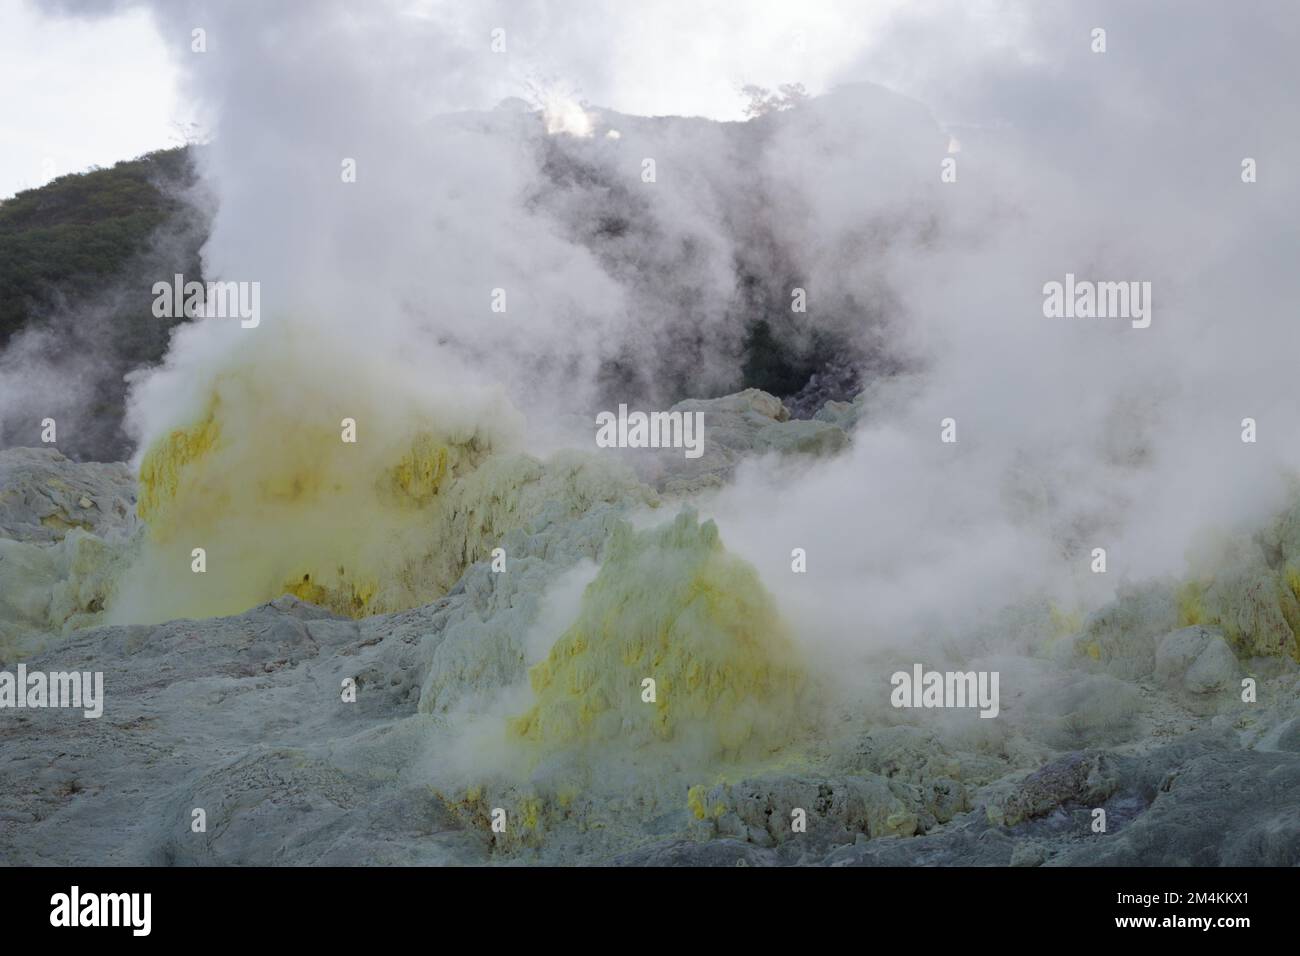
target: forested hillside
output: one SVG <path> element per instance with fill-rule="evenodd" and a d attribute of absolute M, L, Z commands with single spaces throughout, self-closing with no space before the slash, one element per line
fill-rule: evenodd
<path fill-rule="evenodd" d="M 200 275 L 199 251 L 207 233 L 207 217 L 193 201 L 194 172 L 188 147 L 161 151 L 91 172 L 63 176 L 40 188 L 26 191 L 0 203 L 0 412 L 0 444 L 36 445 L 40 419 L 53 416 L 59 423 L 59 449 L 79 458 L 111 459 L 124 457 L 130 449 L 121 429 L 126 372 L 159 361 L 165 352 L 176 320 L 153 317 L 151 284 L 178 271 L 192 278 Z"/>

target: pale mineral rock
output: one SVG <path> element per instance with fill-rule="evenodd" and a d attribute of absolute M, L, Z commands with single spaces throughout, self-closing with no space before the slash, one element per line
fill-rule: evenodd
<path fill-rule="evenodd" d="M 1242 561 L 1199 570 L 1193 586 L 1159 582 L 1122 588 L 1115 602 L 1072 624 L 1046 608 L 1028 607 L 971 638 L 1003 676 L 999 720 L 865 707 L 832 698 L 800 648 L 800 621 L 782 620 L 750 566 L 726 550 L 727 532 L 689 510 L 692 493 L 718 485 L 746 455 L 836 455 L 856 414 L 837 404 L 815 420 L 792 421 L 777 399 L 754 391 L 679 407 L 704 411 L 714 436 L 701 460 L 656 453 L 630 471 L 568 452 L 543 460 L 507 451 L 475 461 L 438 488 L 427 540 L 390 565 L 408 577 L 402 593 L 437 592 L 386 614 L 316 606 L 294 595 L 263 594 L 238 614 L 103 626 L 125 570 L 142 558 L 135 482 L 124 465 L 76 464 L 47 449 L 0 451 L 0 668 L 102 671 L 106 695 L 102 718 L 54 708 L 0 709 L 0 858 L 5 864 L 286 864 L 997 865 L 1300 864 L 1300 723 L 1289 573 L 1299 557 L 1296 511 L 1277 520 Z M 643 697 L 650 674 L 659 675 L 655 699 Z M 1243 678 L 1255 682 L 1253 703 L 1242 699 Z M 505 831 L 491 829 L 495 810 L 505 811 Z M 204 810 L 206 829 L 193 830 L 194 810 Z"/>

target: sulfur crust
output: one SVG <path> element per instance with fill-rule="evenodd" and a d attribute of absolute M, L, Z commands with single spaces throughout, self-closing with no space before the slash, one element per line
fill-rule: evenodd
<path fill-rule="evenodd" d="M 156 550 L 190 540 L 216 558 L 236 554 L 247 575 L 223 573 L 223 583 L 234 584 L 224 608 L 214 609 L 204 599 L 201 579 L 187 579 L 173 567 L 169 575 L 182 593 L 193 592 L 197 600 L 190 606 L 177 606 L 173 612 L 188 615 L 238 610 L 286 593 L 352 617 L 409 607 L 438 596 L 463 569 L 463 558 L 426 583 L 395 581 L 412 524 L 436 525 L 439 497 L 457 474 L 467 474 L 488 454 L 487 444 L 476 440 L 457 442 L 436 435 L 431 427 L 416 429 L 401 444 L 385 443 L 379 452 L 346 444 L 332 425 L 297 429 L 285 440 L 243 432 L 243 451 L 222 441 L 221 403 L 214 399 L 199 422 L 173 430 L 146 451 L 140 466 L 139 516 L 148 524 L 150 541 Z M 229 532 L 258 515 L 260 524 L 252 538 L 263 552 L 240 554 Z M 373 546 L 378 539 L 390 550 Z"/>
<path fill-rule="evenodd" d="M 528 676 L 536 700 L 529 710 L 509 722 L 512 736 L 541 746 L 608 745 L 631 749 L 673 742 L 711 758 L 733 760 L 773 752 L 788 742 L 800 728 L 806 680 L 795 646 L 753 568 L 723 550 L 715 525 L 686 510 L 669 526 L 647 531 L 619 530 L 602 569 L 584 595 L 578 618 Z M 643 680 L 655 680 L 655 701 L 643 701 Z"/>
<path fill-rule="evenodd" d="M 408 376 L 388 367 L 358 371 L 352 356 L 319 351 L 311 376 L 292 357 L 302 340 L 289 336 L 279 349 L 269 346 L 238 355 L 197 389 L 208 391 L 186 420 L 168 422 L 140 459 L 138 511 L 147 528 L 139 555 L 126 571 L 105 618 L 108 623 L 138 624 L 236 614 L 286 593 L 354 618 L 415 608 L 444 596 L 474 562 L 487 559 L 504 536 L 544 516 L 558 520 L 575 517 L 600 502 L 653 502 L 653 494 L 623 466 L 585 452 L 561 452 L 545 463 L 513 449 L 523 420 L 500 394 L 430 389 L 426 375 Z M 204 549 L 205 570 L 194 571 L 194 550 Z M 345 441 L 342 422 L 355 422 L 355 441 Z"/>
<path fill-rule="evenodd" d="M 182 480 L 188 466 L 206 456 L 215 446 L 219 438 L 219 429 L 216 419 L 216 402 L 214 398 L 200 420 L 187 426 L 174 429 L 162 439 L 154 443 L 143 456 L 140 467 L 137 513 L 141 519 L 153 526 L 160 535 L 168 524 L 167 507 L 179 497 Z"/>
<path fill-rule="evenodd" d="M 357 358 L 291 330 L 266 329 L 269 339 L 244 346 L 193 389 L 204 398 L 158 431 L 139 461 L 138 513 L 148 530 L 142 547 L 105 618 L 111 623 L 144 623 L 235 614 L 287 592 L 352 618 L 407 609 L 436 599 L 451 588 L 470 563 L 487 557 L 500 535 L 528 520 L 536 510 L 517 506 L 523 488 L 539 476 L 536 460 L 509 452 L 522 420 L 500 394 L 429 387 L 427 370 L 390 366 L 357 368 Z M 314 365 L 305 374 L 299 351 L 310 348 Z M 344 441 L 343 421 L 355 422 L 355 441 Z M 205 570 L 194 570 L 194 549 L 204 549 Z M 490 461 L 488 475 L 475 476 Z"/>

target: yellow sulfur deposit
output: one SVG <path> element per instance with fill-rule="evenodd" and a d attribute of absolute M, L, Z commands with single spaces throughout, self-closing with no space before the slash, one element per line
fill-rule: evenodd
<path fill-rule="evenodd" d="M 402 609 L 432 600 L 450 588 L 469 563 L 488 556 L 493 539 L 516 524 L 489 516 L 490 502 L 466 499 L 483 486 L 467 481 L 509 437 L 518 416 L 497 397 L 452 393 L 429 386 L 427 371 L 369 365 L 374 362 L 313 341 L 310 368 L 296 351 L 302 335 L 268 329 L 264 339 L 237 351 L 196 388 L 204 396 L 192 421 L 174 421 L 150 444 L 140 460 L 138 513 L 149 529 L 138 559 L 126 572 L 107 619 L 130 624 L 237 613 L 287 592 L 351 617 Z M 466 522 L 465 514 L 481 515 L 482 538 Z M 345 441 L 344 419 L 355 422 L 355 441 Z M 522 460 L 514 465 L 519 482 L 531 474 Z M 203 549 L 204 570 L 195 570 L 194 549 Z"/>
<path fill-rule="evenodd" d="M 232 403 L 213 399 L 208 415 L 196 425 L 175 429 L 149 449 L 141 463 L 139 514 L 150 528 L 146 555 L 176 601 L 155 592 L 149 606 L 188 616 L 236 612 L 285 592 L 351 616 L 407 607 L 434 598 L 452 584 L 466 562 L 463 545 L 454 549 L 462 558 L 441 575 L 402 575 L 402 566 L 438 546 L 431 536 L 444 484 L 470 472 L 487 454 L 487 443 L 435 437 L 432 428 L 406 423 L 408 434 L 385 434 L 385 415 L 362 418 L 368 432 L 355 444 L 342 442 L 337 417 L 291 426 L 268 416 L 239 424 L 239 440 L 225 439 L 237 427 L 223 418 Z M 205 548 L 207 569 L 194 574 L 189 559 L 191 546 Z"/>
<path fill-rule="evenodd" d="M 1179 627 L 1197 624 L 1220 628 L 1229 645 L 1241 654 L 1252 656 L 1270 656 L 1286 654 L 1300 661 L 1300 645 L 1295 636 L 1300 623 L 1300 602 L 1297 598 L 1294 570 L 1288 566 L 1280 574 L 1259 566 L 1222 575 L 1207 582 L 1195 580 L 1186 582 L 1176 591 Z"/>
<path fill-rule="evenodd" d="M 726 804 L 719 802 L 709 804 L 708 795 L 710 789 L 708 785 L 700 784 L 692 786 L 688 789 L 687 802 L 688 809 L 696 820 L 715 819 L 721 816 L 726 810 Z"/>
<path fill-rule="evenodd" d="M 1282 600 L 1283 611 L 1288 624 L 1294 633 L 1300 634 L 1300 564 L 1293 559 L 1283 570 L 1283 578 L 1285 586 L 1293 600 L 1288 601 Z"/>
<path fill-rule="evenodd" d="M 200 421 L 189 426 L 175 429 L 161 441 L 154 444 L 141 461 L 137 512 L 143 520 L 160 526 L 166 523 L 165 507 L 177 498 L 183 474 L 188 466 L 212 450 L 218 439 L 219 430 L 216 421 L 216 403 L 215 398 Z"/>
<path fill-rule="evenodd" d="M 435 600 L 452 587 L 471 563 L 488 558 L 504 535 L 533 521 L 543 512 L 556 517 L 575 516 L 601 501 L 653 502 L 653 494 L 623 467 L 585 453 L 559 453 L 547 463 L 510 450 L 522 428 L 522 418 L 498 393 L 437 386 L 436 368 L 402 365 L 311 338 L 301 327 L 266 325 L 190 388 L 203 398 L 163 424 L 141 458 L 138 512 L 148 528 L 138 556 L 124 573 L 105 619 L 111 623 L 143 623 L 234 614 L 287 593 L 353 618 L 407 609 Z M 203 549 L 204 571 L 195 571 L 194 549 Z"/>
<path fill-rule="evenodd" d="M 1052 640 L 1058 639 L 1076 634 L 1083 627 L 1084 617 L 1079 609 L 1064 610 L 1053 602 L 1049 602 L 1048 609 L 1049 613 L 1050 633 Z"/>
<path fill-rule="evenodd" d="M 548 656 L 529 672 L 536 701 L 532 709 L 509 723 L 513 735 L 542 745 L 606 744 L 634 748 L 670 741 L 683 753 L 732 759 L 769 753 L 783 745 L 801 728 L 805 678 L 795 647 L 752 566 L 724 551 L 713 521 L 700 522 L 688 508 L 666 527 L 636 533 L 624 525 L 614 536 L 605 562 L 584 595 L 578 619 L 556 642 Z M 647 678 L 654 681 L 654 702 L 648 702 Z"/>
<path fill-rule="evenodd" d="M 446 445 L 440 444 L 429 434 L 421 433 L 416 436 L 410 447 L 389 472 L 392 500 L 418 506 L 427 504 L 438 492 L 449 471 L 449 449 Z"/>
<path fill-rule="evenodd" d="M 1178 588 L 1176 597 L 1179 627 L 1207 624 L 1204 606 L 1204 595 L 1205 585 L 1197 581 L 1193 580 L 1186 582 Z"/>

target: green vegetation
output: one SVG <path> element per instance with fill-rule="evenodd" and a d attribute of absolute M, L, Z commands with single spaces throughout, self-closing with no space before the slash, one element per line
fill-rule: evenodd
<path fill-rule="evenodd" d="M 187 148 L 175 148 L 86 173 L 63 176 L 38 189 L 24 191 L 0 204 L 0 346 L 52 307 L 59 298 L 68 303 L 99 294 L 113 280 L 119 278 L 132 258 L 144 251 L 155 230 L 174 216 L 183 205 L 171 187 L 189 185 L 193 177 Z"/>
<path fill-rule="evenodd" d="M 128 372 L 156 363 L 165 355 L 177 320 L 152 315 L 152 285 L 179 272 L 202 282 L 200 251 L 209 227 L 207 215 L 185 197 L 196 181 L 188 147 L 154 153 L 104 169 L 63 177 L 0 203 L 0 350 L 13 372 L 26 372 L 46 390 L 31 396 L 11 388 L 0 414 L 0 432 L 10 441 L 32 441 L 32 425 L 48 414 L 59 419 L 59 451 L 78 459 L 122 460 L 132 449 L 123 429 Z M 5 353 L 23 335 L 22 351 Z"/>

